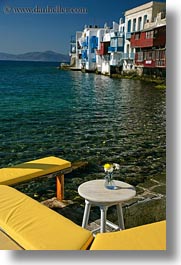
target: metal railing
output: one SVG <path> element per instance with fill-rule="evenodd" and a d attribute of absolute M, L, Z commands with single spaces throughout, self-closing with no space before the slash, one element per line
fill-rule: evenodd
<path fill-rule="evenodd" d="M 123 55 L 123 59 L 129 59 L 134 60 L 135 58 L 135 53 L 124 53 Z"/>

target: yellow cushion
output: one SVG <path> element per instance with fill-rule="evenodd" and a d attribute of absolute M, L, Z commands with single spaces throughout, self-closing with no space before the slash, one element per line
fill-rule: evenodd
<path fill-rule="evenodd" d="M 19 182 L 30 180 L 30 179 L 45 175 L 71 167 L 71 163 L 68 161 L 56 157 L 50 156 L 52 157 L 48 157 L 36 160 L 31 161 L 17 165 L 14 166 L 9 168 L 4 168 L 0 169 L 0 184 L 7 185 L 11 185 L 15 184 Z"/>
<path fill-rule="evenodd" d="M 166 221 L 160 221 L 162 222 L 158 222 L 137 227 L 117 232 L 106 233 L 97 235 L 91 247 L 91 250 L 166 250 Z"/>
<path fill-rule="evenodd" d="M 4 232 L 0 230 L 0 250 L 22 250 L 22 248 L 18 245 L 17 245 L 15 241 L 14 241 L 4 233 Z"/>
<path fill-rule="evenodd" d="M 13 188 L 8 186 L 0 185 L 0 227 L 12 238 L 22 247 L 27 250 L 78 250 L 87 249 L 87 248 L 93 239 L 92 233 L 89 231 L 77 225 L 68 219 L 64 217 L 59 214 Z"/>

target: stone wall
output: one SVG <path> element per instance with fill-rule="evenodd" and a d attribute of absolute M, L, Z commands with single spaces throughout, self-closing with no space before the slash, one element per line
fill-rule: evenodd
<path fill-rule="evenodd" d="M 136 187 L 137 194 L 135 198 L 123 204 L 123 211 L 125 223 L 125 227 L 128 228 L 155 222 L 167 219 L 166 218 L 166 173 L 160 174 L 162 175 L 152 177 L 143 183 L 138 184 Z M 116 211 L 113 211 L 109 217 L 113 220 L 111 221 L 117 222 L 116 217 Z"/>

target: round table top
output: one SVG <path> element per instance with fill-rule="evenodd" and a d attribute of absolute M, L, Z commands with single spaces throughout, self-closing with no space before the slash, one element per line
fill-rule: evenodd
<path fill-rule="evenodd" d="M 109 204 L 120 203 L 131 199 L 136 195 L 136 191 L 134 187 L 131 185 L 127 183 L 120 181 L 118 181 L 114 180 L 114 181 L 116 185 L 116 189 L 112 190 L 113 189 L 108 189 L 104 186 L 105 182 L 105 180 L 91 180 L 80 185 L 78 189 L 78 192 L 80 196 L 89 201 L 96 203 Z"/>

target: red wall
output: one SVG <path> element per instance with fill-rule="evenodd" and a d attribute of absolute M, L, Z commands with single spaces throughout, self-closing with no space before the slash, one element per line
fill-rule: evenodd
<path fill-rule="evenodd" d="M 97 50 L 97 54 L 100 55 L 104 55 L 108 54 L 108 47 L 110 46 L 110 42 L 102 42 L 100 43 L 101 47 L 100 50 Z"/>
<path fill-rule="evenodd" d="M 157 67 L 166 68 L 166 51 L 164 50 L 158 50 L 160 49 L 156 50 L 156 52 L 158 52 L 160 54 L 161 51 L 161 56 L 159 55 L 157 55 L 157 59 L 156 56 L 155 51 L 151 51 L 151 49 L 149 53 L 153 54 L 150 58 L 146 59 L 145 60 L 145 56 L 143 56 L 143 60 L 142 61 L 138 60 L 138 53 L 135 54 L 135 63 L 137 66 L 141 66 L 147 68 L 153 68 Z M 147 52 L 149 51 L 144 51 Z"/>
<path fill-rule="evenodd" d="M 152 31 L 154 31 L 153 36 L 155 37 L 150 38 L 146 38 L 146 32 L 140 32 L 140 39 L 135 39 L 136 35 L 137 34 L 139 34 L 139 33 L 133 33 L 131 37 L 131 47 L 133 48 L 137 48 L 156 47 L 165 47 L 166 41 L 166 26 L 161 27 L 157 28 L 156 28 Z M 149 30 L 148 32 L 150 32 Z"/>
<path fill-rule="evenodd" d="M 138 47 L 142 48 L 143 47 L 152 47 L 153 45 L 153 39 L 146 39 L 146 32 L 142 32 L 140 33 L 140 37 L 139 39 L 135 39 L 135 35 L 132 35 L 131 38 L 131 47 L 135 48 Z"/>

